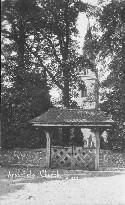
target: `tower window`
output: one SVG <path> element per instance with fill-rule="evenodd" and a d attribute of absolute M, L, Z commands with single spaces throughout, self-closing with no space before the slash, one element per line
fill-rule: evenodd
<path fill-rule="evenodd" d="M 81 90 L 81 97 L 87 97 L 87 88 L 85 86 L 85 88 Z"/>
<path fill-rule="evenodd" d="M 81 81 L 80 83 L 79 81 L 79 89 L 81 92 L 81 97 L 87 97 L 87 88 L 84 82 L 85 81 Z"/>
<path fill-rule="evenodd" d="M 88 75 L 88 69 L 87 69 L 85 70 L 84 71 L 84 75 Z"/>

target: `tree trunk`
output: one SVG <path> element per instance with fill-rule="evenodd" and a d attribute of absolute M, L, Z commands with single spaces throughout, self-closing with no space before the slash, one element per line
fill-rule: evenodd
<path fill-rule="evenodd" d="M 122 43 L 122 60 L 123 68 L 122 66 L 123 74 L 125 74 L 125 36 L 123 36 Z M 123 29 L 125 30 L 125 22 L 123 25 Z"/>
<path fill-rule="evenodd" d="M 69 103 L 70 98 L 69 97 L 69 83 L 68 74 L 67 77 L 65 75 L 64 79 L 65 77 L 64 82 L 63 96 L 63 101 L 64 107 L 69 108 L 70 104 Z"/>
<path fill-rule="evenodd" d="M 1 130 L 1 115 L 0 118 L 0 154 L 1 156 L 1 151 L 2 143 Z"/>
<path fill-rule="evenodd" d="M 68 71 L 69 73 L 67 66 L 65 69 L 64 67 L 63 75 L 64 79 L 64 83 L 63 96 L 63 103 L 64 107 L 69 108 L 70 106 L 70 102 L 69 104 L 70 99 L 69 94 L 69 75 Z M 70 128 L 66 127 L 65 127 L 62 132 L 63 134 L 63 144 L 66 146 L 68 146 L 70 141 Z"/>
<path fill-rule="evenodd" d="M 69 29 L 70 24 L 69 26 L 68 11 L 68 7 L 69 1 L 70 0 L 66 1 L 65 14 L 64 18 L 66 26 L 66 40 L 65 38 L 64 43 L 65 41 L 64 46 L 63 60 L 65 63 L 64 62 L 63 73 L 64 83 L 63 98 L 63 102 L 65 107 L 69 108 L 70 105 L 69 100 L 70 102 L 69 91 L 69 74 L 70 68 L 69 68 L 67 60 L 68 60 L 69 56 L 68 57 L 69 51 L 69 38 L 70 34 Z"/>
<path fill-rule="evenodd" d="M 69 127 L 65 127 L 62 129 L 63 141 L 63 146 L 69 146 L 70 144 L 70 128 Z"/>
<path fill-rule="evenodd" d="M 97 111 L 99 107 L 99 83 L 98 74 L 98 70 L 96 67 L 95 71 L 96 69 L 95 74 L 96 78 L 95 83 L 95 110 Z"/>
<path fill-rule="evenodd" d="M 70 99 L 69 92 L 69 72 L 68 67 L 64 67 L 63 70 L 64 83 L 63 96 L 63 103 L 64 107 L 69 108 L 70 106 L 70 102 L 69 104 Z M 62 130 L 63 136 L 63 144 L 64 146 L 68 146 L 70 141 L 70 128 L 66 127 Z"/>
<path fill-rule="evenodd" d="M 25 82 L 23 78 L 23 74 L 24 72 L 22 71 L 26 70 L 25 63 L 25 55 L 24 57 L 25 51 L 25 42 L 26 44 L 25 39 L 25 35 L 24 26 L 22 22 L 20 20 L 19 25 L 19 37 L 17 43 L 16 41 L 18 48 L 18 63 L 17 78 L 17 83 L 20 89 L 21 88 L 22 90 L 22 86 L 23 86 Z"/>

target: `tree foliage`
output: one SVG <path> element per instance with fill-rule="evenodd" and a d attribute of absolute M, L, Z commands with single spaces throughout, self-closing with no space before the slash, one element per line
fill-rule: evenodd
<path fill-rule="evenodd" d="M 37 11 L 35 6 L 34 1 L 11 1 L 5 0 L 2 5 L 2 37 L 3 41 L 2 50 L 2 148 L 25 147 L 43 146 L 45 143 L 41 142 L 46 140 L 42 139 L 43 131 L 33 129 L 28 123 L 29 120 L 35 117 L 44 112 L 51 106 L 49 92 L 49 88 L 47 84 L 47 79 L 46 72 L 43 68 L 39 69 L 39 64 L 35 63 L 33 57 L 26 47 L 26 44 L 34 33 L 34 31 L 31 26 L 30 22 L 25 22 L 24 19 L 30 14 Z"/>
<path fill-rule="evenodd" d="M 95 25 L 91 28 L 89 28 L 85 38 L 84 48 L 84 52 L 90 62 L 92 62 L 94 66 L 98 55 L 99 64 L 103 62 L 103 73 L 105 70 L 105 65 L 110 73 L 106 80 L 100 84 L 98 82 L 97 86 L 99 91 L 99 85 L 105 90 L 106 94 L 104 101 L 100 106 L 101 109 L 111 115 L 115 122 L 114 129 L 109 131 L 108 142 L 109 149 L 124 149 L 125 145 L 125 1 L 112 1 L 107 4 L 104 0 L 100 0 L 100 5 L 96 8 L 96 12 L 93 14 L 96 19 Z M 96 70 L 89 64 L 89 68 L 96 74 Z M 108 87 L 108 93 L 106 91 Z"/>
<path fill-rule="evenodd" d="M 71 96 L 71 92 L 70 92 L 73 82 L 77 78 L 75 73 L 80 65 L 79 59 L 79 55 L 77 51 L 77 43 L 74 39 L 78 32 L 76 28 L 76 22 L 79 12 L 87 12 L 87 4 L 82 3 L 81 1 L 67 0 L 41 0 L 39 6 L 40 11 L 36 17 L 32 19 L 32 24 L 37 34 L 37 45 L 39 44 L 34 52 L 34 45 L 28 46 L 33 55 L 37 58 L 41 65 L 44 67 L 53 83 L 62 91 L 63 105 L 66 107 L 70 107 Z"/>
<path fill-rule="evenodd" d="M 76 22 L 79 12 L 86 12 L 89 6 L 78 0 L 38 0 L 40 1 L 32 0 L 4 0 L 2 3 L 2 39 L 3 43 L 2 50 L 2 56 L 3 58 L 2 63 L 3 69 L 2 73 L 3 81 L 2 107 L 3 113 L 3 143 L 5 144 L 7 138 L 10 139 L 7 146 L 11 146 L 13 140 L 18 139 L 18 144 L 26 144 L 25 136 L 30 136 L 31 131 L 27 131 L 27 125 L 25 124 L 29 119 L 38 115 L 50 106 L 47 83 L 52 85 L 54 84 L 58 86 L 58 88 L 62 90 L 63 104 L 66 107 L 72 107 L 75 105 L 71 101 L 70 93 L 73 82 L 76 78 L 75 72 L 77 71 L 77 67 L 83 63 L 77 52 L 77 43 L 74 37 L 77 35 Z M 5 81 L 6 83 L 8 87 L 5 87 Z"/>
<path fill-rule="evenodd" d="M 104 80 L 103 86 L 109 88 L 109 93 L 107 93 L 106 97 L 106 101 L 104 102 L 102 106 L 102 110 L 106 111 L 107 113 L 112 115 L 117 124 L 118 125 L 114 127 L 114 130 L 109 133 L 109 137 L 108 139 L 109 143 L 109 147 L 113 149 L 124 149 L 125 145 L 125 90 L 125 3 L 124 1 L 118 2 L 119 1 L 115 1 L 111 3 L 108 3 L 110 4 L 104 6 L 101 13 L 99 17 L 99 22 L 101 26 L 102 31 L 102 35 L 100 39 L 101 51 L 101 56 L 103 56 L 103 58 L 110 56 L 111 61 L 109 65 L 108 66 L 109 71 L 110 69 L 110 73 L 105 82 Z"/>

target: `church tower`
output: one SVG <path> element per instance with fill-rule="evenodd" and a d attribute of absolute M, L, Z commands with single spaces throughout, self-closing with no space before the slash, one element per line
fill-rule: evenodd
<path fill-rule="evenodd" d="M 78 95 L 76 99 L 76 103 L 77 102 L 79 107 L 85 109 L 95 109 L 95 83 L 96 79 L 95 75 L 90 69 L 86 69 L 86 70 L 80 72 L 78 78 Z"/>
<path fill-rule="evenodd" d="M 98 79 L 98 70 L 97 70 L 95 61 L 96 57 L 96 46 L 94 41 L 92 37 L 91 29 L 90 24 L 88 19 L 88 25 L 87 32 L 85 38 L 85 42 L 83 48 L 83 55 L 91 64 L 93 68 L 94 69 L 90 69 L 90 67 L 83 68 L 83 70 L 79 70 L 78 79 L 78 88 L 77 90 L 78 94 L 75 100 L 80 108 L 87 109 L 98 109 L 99 98 Z"/>

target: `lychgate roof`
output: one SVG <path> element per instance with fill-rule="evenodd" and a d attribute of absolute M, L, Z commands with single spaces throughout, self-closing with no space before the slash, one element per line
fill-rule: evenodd
<path fill-rule="evenodd" d="M 42 126 L 62 126 L 60 125 L 67 126 L 80 126 L 93 125 L 98 126 L 96 125 L 105 126 L 113 126 L 111 125 L 115 122 L 111 119 L 111 117 L 106 115 L 104 112 L 98 111 L 87 110 L 79 109 L 70 109 L 50 108 L 48 111 L 37 117 L 31 120 L 30 123 L 31 123 L 37 126 L 37 125 Z"/>

